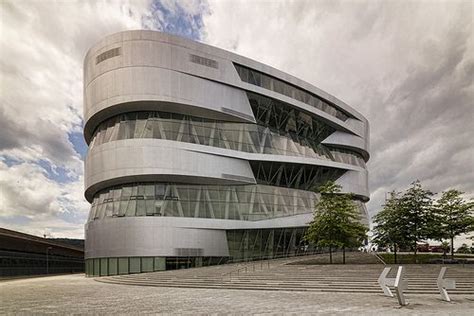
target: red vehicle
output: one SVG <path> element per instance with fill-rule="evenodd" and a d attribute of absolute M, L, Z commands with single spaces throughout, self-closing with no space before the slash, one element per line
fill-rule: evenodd
<path fill-rule="evenodd" d="M 417 251 L 420 252 L 427 252 L 431 251 L 429 249 L 429 244 L 427 243 L 418 243 L 417 246 Z"/>
<path fill-rule="evenodd" d="M 429 246 L 429 252 L 442 253 L 444 253 L 445 250 L 443 248 L 441 245 L 431 245 L 433 246 Z M 449 248 L 445 251 L 447 252 L 449 252 Z"/>

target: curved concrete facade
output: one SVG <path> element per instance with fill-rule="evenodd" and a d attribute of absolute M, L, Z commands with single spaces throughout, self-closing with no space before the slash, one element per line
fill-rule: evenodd
<path fill-rule="evenodd" d="M 126 31 L 108 36 L 90 49 L 84 61 L 84 136 L 90 148 L 85 162 L 85 197 L 93 205 L 86 227 L 86 254 L 88 275 L 104 275 L 150 271 L 217 263 L 243 255 L 248 257 L 251 251 L 242 240 L 265 237 L 266 254 L 274 255 L 282 248 L 295 252 L 301 240 L 301 231 L 311 219 L 313 207 L 319 196 L 313 189 L 326 180 L 334 180 L 343 187 L 343 192 L 355 193 L 362 215 L 366 218 L 364 202 L 368 200 L 368 175 L 365 164 L 369 158 L 369 124 L 363 116 L 345 103 L 307 83 L 268 66 L 214 47 L 154 31 Z"/>

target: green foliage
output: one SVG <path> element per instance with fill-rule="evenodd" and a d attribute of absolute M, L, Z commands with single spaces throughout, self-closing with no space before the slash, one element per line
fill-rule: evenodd
<path fill-rule="evenodd" d="M 353 194 L 341 194 L 341 186 L 337 185 L 333 182 L 328 182 L 320 187 L 321 198 L 315 207 L 314 216 L 312 220 L 305 236 L 306 240 L 321 247 L 338 248 L 342 247 L 346 248 L 360 246 L 366 237 L 367 229 L 360 221 L 360 215 L 357 207 L 353 202 Z"/>
<path fill-rule="evenodd" d="M 409 254 L 410 253 L 404 253 L 398 254 L 397 262 L 395 262 L 393 253 L 380 253 L 380 255 L 386 264 L 392 264 L 396 263 L 401 264 L 413 264 L 415 257 L 413 253 Z M 433 263 L 434 260 L 445 259 L 443 254 L 437 253 L 419 253 L 416 258 L 418 264 L 426 264 Z M 457 254 L 454 259 L 463 260 L 470 258 L 470 255 Z"/>
<path fill-rule="evenodd" d="M 450 245 L 447 241 L 443 241 L 441 244 L 441 248 L 443 249 L 443 257 L 446 258 L 446 254 L 449 250 L 450 249 Z"/>
<path fill-rule="evenodd" d="M 437 225 L 435 235 L 434 237 L 439 240 L 448 239 L 451 241 L 451 254 L 453 255 L 454 238 L 459 235 L 464 233 L 468 233 L 474 230 L 474 215 L 473 217 L 474 206 L 474 202 L 466 202 L 462 197 L 463 192 L 453 189 L 441 193 L 443 194 L 437 201 L 435 207 Z"/>
<path fill-rule="evenodd" d="M 420 180 L 415 180 L 401 198 L 401 213 L 403 225 L 402 228 L 402 232 L 416 254 L 416 243 L 432 237 L 436 230 L 436 223 L 432 197 L 434 194 L 429 190 L 424 189 L 421 185 Z"/>
<path fill-rule="evenodd" d="M 470 248 L 466 245 L 468 244 L 463 243 L 461 246 L 461 247 L 458 248 L 456 252 L 459 253 L 466 253 L 464 254 L 470 253 Z"/>
<path fill-rule="evenodd" d="M 401 247 L 406 247 L 408 241 L 401 228 L 403 225 L 402 208 L 401 204 L 400 193 L 392 190 L 383 208 L 374 218 L 375 227 L 374 228 L 374 236 L 373 241 L 380 246 L 392 247 L 395 249 Z"/>
<path fill-rule="evenodd" d="M 381 246 L 393 246 L 396 251 L 397 247 L 409 247 L 415 251 L 415 261 L 417 252 L 416 243 L 428 239 L 436 239 L 441 241 L 445 239 L 451 239 L 451 247 L 446 243 L 442 243 L 445 253 L 450 247 L 453 251 L 453 238 L 463 233 L 467 233 L 474 230 L 474 219 L 473 215 L 474 203 L 464 201 L 461 196 L 463 193 L 456 190 L 449 190 L 443 193 L 441 197 L 434 204 L 432 192 L 423 188 L 417 179 L 404 193 L 391 192 L 389 198 L 383 208 L 374 218 L 375 225 L 374 230 L 374 241 Z"/>
<path fill-rule="evenodd" d="M 383 209 L 373 218 L 376 225 L 374 229 L 375 234 L 374 241 L 381 246 L 393 246 L 395 251 L 401 247 L 409 247 L 415 251 L 415 259 L 416 261 L 417 243 L 431 237 L 435 229 L 436 217 L 433 208 L 432 192 L 421 187 L 420 181 L 416 180 L 403 194 L 395 192 L 390 192 L 390 197 L 386 202 Z"/>

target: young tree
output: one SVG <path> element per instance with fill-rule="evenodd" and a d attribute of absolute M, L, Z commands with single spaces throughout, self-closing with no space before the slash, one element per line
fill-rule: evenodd
<path fill-rule="evenodd" d="M 434 234 L 436 226 L 435 214 L 433 206 L 433 201 L 432 197 L 434 194 L 429 190 L 424 189 L 421 185 L 420 180 L 415 180 L 402 196 L 400 202 L 401 202 L 402 232 L 410 243 L 413 250 L 415 263 L 417 262 L 417 242 L 432 238 Z"/>
<path fill-rule="evenodd" d="M 344 229 L 341 230 L 339 238 L 341 242 L 342 246 L 343 254 L 343 264 L 347 263 L 346 262 L 345 253 L 346 248 L 353 248 L 358 247 L 363 244 L 364 241 L 367 237 L 367 233 L 368 229 L 365 225 L 361 223 L 357 208 L 356 207 L 356 211 L 348 216 L 345 216 L 345 220 L 347 221 L 344 226 Z"/>
<path fill-rule="evenodd" d="M 394 253 L 394 260 L 397 264 L 397 251 L 399 248 L 407 245 L 407 241 L 403 232 L 402 210 L 400 200 L 400 192 L 392 191 L 382 209 L 374 218 L 375 227 L 374 228 L 374 237 L 373 241 L 380 246 L 389 246 L 393 247 Z"/>
<path fill-rule="evenodd" d="M 470 250 L 468 246 L 466 246 L 468 245 L 464 243 L 457 249 L 457 253 L 467 254 L 470 253 Z"/>
<path fill-rule="evenodd" d="M 447 259 L 447 256 L 446 255 L 450 248 L 450 246 L 448 242 L 444 241 L 441 243 L 441 247 L 443 251 L 443 258 L 446 259 Z"/>
<path fill-rule="evenodd" d="M 454 238 L 459 235 L 464 233 L 468 233 L 474 230 L 474 218 L 473 214 L 474 210 L 474 203 L 465 201 L 462 197 L 463 192 L 453 189 L 443 192 L 441 197 L 437 200 L 435 210 L 436 208 L 436 212 L 438 225 L 437 236 L 440 240 L 445 238 L 450 240 L 451 250 L 451 258 L 454 259 Z"/>
<path fill-rule="evenodd" d="M 329 247 L 330 263 L 333 264 L 332 255 L 333 248 L 343 247 L 344 252 L 346 247 L 352 247 L 361 244 L 366 235 L 366 228 L 360 221 L 360 215 L 357 207 L 353 202 L 353 198 L 352 194 L 341 194 L 341 187 L 333 182 L 329 182 L 318 188 L 321 195 L 319 202 L 315 205 L 314 217 L 310 224 L 305 236 L 306 240 L 321 247 Z M 344 254 L 344 264 L 345 262 L 345 252 Z"/>

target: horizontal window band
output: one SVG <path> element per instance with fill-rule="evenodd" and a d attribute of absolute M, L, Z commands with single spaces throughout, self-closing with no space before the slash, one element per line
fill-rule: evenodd
<path fill-rule="evenodd" d="M 133 183 L 112 187 L 101 191 L 95 195 L 92 203 L 88 222 L 110 217 L 161 216 L 226 219 L 254 221 L 312 213 L 315 205 L 319 198 L 319 194 L 311 191 L 262 184 L 244 185 L 211 185 L 179 184 L 155 182 L 146 182 L 142 183 Z M 304 177 L 311 178 L 311 173 L 302 174 L 297 170 L 282 170 L 287 176 Z M 269 182 L 275 177 L 275 173 L 267 172 L 277 166 L 268 166 L 267 170 L 263 170 L 265 179 Z M 365 216 L 365 206 L 356 196 L 354 202 L 360 210 L 361 216 Z M 153 196 L 157 199 L 132 200 L 130 196 L 151 196 L 152 192 L 159 192 Z M 326 179 L 328 175 L 325 171 L 316 175 Z M 112 202 L 103 202 L 111 199 L 115 200 Z"/>
<path fill-rule="evenodd" d="M 327 146 L 321 143 L 335 130 L 314 120 L 306 114 L 282 107 L 280 103 L 258 96 L 250 95 L 252 107 L 256 114 L 257 124 L 247 123 L 223 122 L 186 115 L 163 112 L 132 112 L 113 117 L 100 124 L 93 135 L 90 145 L 90 149 L 101 144 L 117 140 L 139 138 L 150 138 L 177 141 L 253 153 L 303 157 L 327 160 L 355 165 L 365 168 L 365 162 L 363 158 L 358 152 L 347 149 L 341 149 Z"/>

